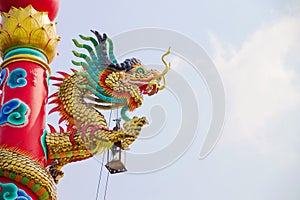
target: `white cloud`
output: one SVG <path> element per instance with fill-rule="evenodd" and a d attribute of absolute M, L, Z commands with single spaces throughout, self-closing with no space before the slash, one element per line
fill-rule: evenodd
<path fill-rule="evenodd" d="M 300 125 L 296 124 L 292 124 L 293 128 L 285 126 L 281 123 L 289 120 L 287 116 L 293 121 L 293 116 L 287 113 L 297 110 L 300 111 L 300 91 L 297 85 L 299 86 L 299 70 L 294 69 L 295 63 L 299 61 L 296 51 L 300 52 L 300 18 L 289 16 L 281 19 L 267 26 L 263 27 L 257 31 L 243 43 L 240 49 L 236 49 L 231 45 L 225 44 L 221 44 L 215 36 L 211 35 L 211 42 L 214 47 L 215 51 L 214 61 L 220 72 L 223 79 L 226 93 L 228 110 L 227 120 L 224 131 L 223 142 L 231 144 L 238 144 L 255 149 L 260 155 L 270 157 L 285 154 L 286 159 L 293 160 L 297 157 L 297 153 L 291 143 L 294 134 L 299 134 L 300 130 Z"/>

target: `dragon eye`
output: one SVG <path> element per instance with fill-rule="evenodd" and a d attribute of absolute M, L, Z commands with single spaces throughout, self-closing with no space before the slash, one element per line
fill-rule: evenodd
<path fill-rule="evenodd" d="M 143 73 L 144 74 L 145 73 L 145 69 L 142 67 L 138 67 L 135 69 L 135 73 Z"/>

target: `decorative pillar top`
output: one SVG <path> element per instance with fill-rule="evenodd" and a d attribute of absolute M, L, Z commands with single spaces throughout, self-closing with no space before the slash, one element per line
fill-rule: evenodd
<path fill-rule="evenodd" d="M 36 10 L 30 5 L 25 8 L 18 8 L 12 7 L 8 13 L 2 11 L 2 23 L 0 31 L 0 53 L 3 59 L 8 57 L 29 54 L 34 54 L 39 60 L 39 58 L 49 64 L 57 54 L 56 48 L 57 44 L 60 40 L 60 36 L 56 34 L 56 22 L 51 22 L 46 12 L 40 12 Z M 20 49 L 17 51 L 12 51 L 16 49 Z M 19 50 L 23 48 L 23 52 Z"/>

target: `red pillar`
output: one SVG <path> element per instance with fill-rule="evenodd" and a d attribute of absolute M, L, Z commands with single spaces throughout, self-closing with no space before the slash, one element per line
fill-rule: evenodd
<path fill-rule="evenodd" d="M 46 164 L 46 158 L 44 148 L 43 137 L 45 126 L 45 108 L 48 97 L 48 79 L 50 75 L 50 69 L 49 65 L 56 54 L 56 48 L 59 38 L 56 34 L 55 25 L 52 21 L 56 16 L 59 5 L 59 0 L 12 0 L 8 1 L 0 1 L 0 10 L 2 13 L 2 23 L 0 27 L 0 52 L 4 62 L 1 63 L 0 88 L 1 92 L 0 99 L 0 199 L 4 199 L 5 195 L 10 195 L 10 199 L 16 199 L 22 197 L 26 199 L 41 200 L 57 199 L 55 185 L 53 179 L 49 173 L 45 168 Z"/>
<path fill-rule="evenodd" d="M 47 70 L 39 64 L 33 62 L 20 60 L 13 62 L 5 66 L 6 76 L 3 84 L 2 85 L 2 100 L 1 98 L 2 106 L 0 120 L 0 146 L 3 145 L 10 148 L 16 147 L 21 150 L 30 154 L 35 159 L 39 161 L 43 166 L 45 162 L 45 155 L 40 138 L 43 134 L 45 127 L 45 109 L 48 94 L 47 77 Z M 8 113 L 4 113 L 5 109 L 12 106 L 17 107 Z M 16 103 L 20 104 L 15 106 Z"/>

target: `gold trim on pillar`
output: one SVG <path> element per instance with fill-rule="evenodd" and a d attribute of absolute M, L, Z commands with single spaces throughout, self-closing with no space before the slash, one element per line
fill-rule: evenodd
<path fill-rule="evenodd" d="M 8 66 L 9 64 L 20 61 L 27 61 L 39 64 L 41 66 L 45 69 L 50 73 L 51 73 L 51 70 L 49 65 L 42 59 L 36 56 L 35 56 L 28 54 L 17 54 L 19 55 L 12 56 L 4 60 L 2 64 L 1 62 L 0 69 L 2 69 Z"/>

